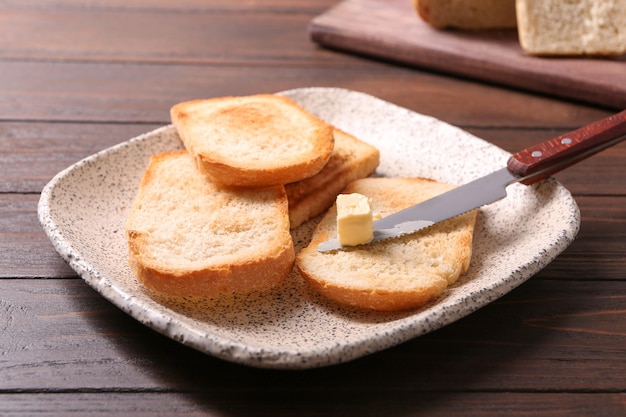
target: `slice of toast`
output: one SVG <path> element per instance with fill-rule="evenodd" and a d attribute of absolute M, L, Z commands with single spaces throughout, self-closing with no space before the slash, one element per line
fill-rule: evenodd
<path fill-rule="evenodd" d="M 333 206 L 315 229 L 311 243 L 297 255 L 296 264 L 302 276 L 321 294 L 340 303 L 363 308 L 384 311 L 404 310 L 419 307 L 436 298 L 469 268 L 476 211 L 471 212 L 440 223 L 411 235 L 374 243 L 366 246 L 355 246 L 345 250 L 323 253 L 317 251 L 317 244 L 336 236 L 336 207 Z M 425 179 L 413 178 L 366 178 L 355 181 L 347 186 L 344 193 L 360 193 L 372 198 L 374 211 L 383 217 L 432 197 L 453 188 L 449 185 Z"/>
<path fill-rule="evenodd" d="M 310 219 L 320 214 L 332 206 L 337 195 L 345 188 L 347 184 L 357 179 L 366 177 L 373 173 L 379 164 L 380 153 L 377 148 L 347 133 L 335 128 L 334 134 L 335 138 L 335 145 L 329 161 L 321 171 L 312 177 L 293 183 L 285 185 L 289 203 L 289 212 L 291 228 L 295 228 Z"/>
<path fill-rule="evenodd" d="M 284 186 L 228 189 L 218 187 L 198 171 L 191 156 L 185 151 L 175 151 L 152 156 L 127 219 L 126 232 L 129 248 L 129 264 L 137 277 L 145 286 L 164 294 L 178 296 L 214 296 L 220 293 L 253 291 L 267 289 L 283 281 L 291 272 L 295 256 L 292 240 L 289 231 L 288 204 Z"/>
<path fill-rule="evenodd" d="M 307 178 L 319 172 L 329 159 L 334 145 L 332 126 L 308 112 L 292 100 L 284 96 L 269 94 L 260 94 L 249 96 L 217 98 L 184 102 L 171 107 L 171 118 L 185 147 L 195 158 L 199 169 L 218 184 L 232 186 L 263 186 L 285 184 Z"/>

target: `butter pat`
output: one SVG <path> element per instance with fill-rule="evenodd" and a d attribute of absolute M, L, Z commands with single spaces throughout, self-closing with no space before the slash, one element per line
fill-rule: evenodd
<path fill-rule="evenodd" d="M 361 194 L 355 193 L 350 194 L 341 194 L 337 196 L 336 204 L 337 208 L 337 229 L 339 244 L 346 246 L 352 246 L 370 242 L 373 238 L 373 214 L 369 198 Z"/>

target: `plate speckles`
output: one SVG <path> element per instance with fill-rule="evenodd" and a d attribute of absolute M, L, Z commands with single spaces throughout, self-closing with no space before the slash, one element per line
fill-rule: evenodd
<path fill-rule="evenodd" d="M 218 300 L 168 299 L 152 293 L 138 284 L 127 265 L 127 250 L 124 228 L 127 214 L 150 156 L 168 150 L 182 148 L 174 127 L 166 126 L 93 155 L 60 172 L 43 190 L 39 205 L 40 222 L 59 253 L 84 280 L 106 298 L 142 323 L 188 346 L 226 360 L 258 367 L 295 369 L 325 366 L 347 361 L 387 348 L 442 327 L 497 299 L 528 279 L 548 264 L 572 242 L 578 231 L 580 220 L 578 208 L 569 192 L 555 180 L 548 180 L 534 186 L 512 185 L 507 198 L 480 210 L 476 227 L 472 262 L 468 273 L 437 300 L 418 310 L 399 313 L 365 312 L 335 305 L 323 299 L 309 289 L 295 270 L 284 285 L 267 292 L 227 297 Z M 283 92 L 314 113 L 340 128 L 378 147 L 382 154 L 376 176 L 420 176 L 460 185 L 505 165 L 508 153 L 455 127 L 358 92 L 331 88 L 305 88 Z M 292 232 L 299 249 L 306 244 L 315 222 L 311 221 Z"/>

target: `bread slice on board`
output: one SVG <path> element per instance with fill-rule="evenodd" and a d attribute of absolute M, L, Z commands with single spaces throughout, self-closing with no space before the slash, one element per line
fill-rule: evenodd
<path fill-rule="evenodd" d="M 308 112 L 292 100 L 284 96 L 269 94 L 260 94 L 249 96 L 216 98 L 179 103 L 171 108 L 171 118 L 185 147 L 195 158 L 199 169 L 218 184 L 233 186 L 264 186 L 290 183 L 307 178 L 319 172 L 330 158 L 334 143 L 332 126 Z"/>
<path fill-rule="evenodd" d="M 414 7 L 418 14 L 425 22 L 438 29 L 449 28 L 467 29 L 474 30 L 504 28 L 515 28 L 516 22 L 515 0 L 413 0 Z"/>
<path fill-rule="evenodd" d="M 177 296 L 213 296 L 220 293 L 253 291 L 267 289 L 283 281 L 292 270 L 295 255 L 289 227 L 287 198 L 283 186 L 248 189 L 243 188 L 231 189 L 218 187 L 198 171 L 191 156 L 185 151 L 174 151 L 152 156 L 127 219 L 126 232 L 129 248 L 129 263 L 138 280 L 148 287 L 161 293 Z"/>
<path fill-rule="evenodd" d="M 618 55 L 626 52 L 626 0 L 596 0 L 574 1 L 552 0 L 517 0 L 518 35 L 521 45 L 525 52 L 535 55 Z"/>
<path fill-rule="evenodd" d="M 345 187 L 349 183 L 357 179 L 366 177 L 373 173 L 379 164 L 380 158 L 380 153 L 377 148 L 339 129 L 334 129 L 335 145 L 329 161 L 319 173 L 307 179 L 285 185 L 289 203 L 289 212 L 291 228 L 295 228 L 310 219 L 320 214 L 333 205 L 336 197 Z"/>
<path fill-rule="evenodd" d="M 439 296 L 468 269 L 471 261 L 473 233 L 476 215 L 475 211 L 445 221 L 411 235 L 374 243 L 366 246 L 355 246 L 345 250 L 323 253 L 317 251 L 317 245 L 325 240 L 336 236 L 336 209 L 334 205 L 321 221 L 314 232 L 311 243 L 297 255 L 296 264 L 302 276 L 321 294 L 340 303 L 361 308 L 385 311 L 405 310 L 421 306 Z M 412 178 L 366 178 L 355 181 L 347 186 L 344 193 L 360 193 L 372 198 L 374 211 L 385 216 L 449 190 L 452 186 L 426 179 Z"/>

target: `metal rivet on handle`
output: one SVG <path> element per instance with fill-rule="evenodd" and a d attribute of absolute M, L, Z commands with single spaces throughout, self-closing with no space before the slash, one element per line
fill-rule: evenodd
<path fill-rule="evenodd" d="M 533 151 L 531 154 L 531 156 L 537 158 L 542 156 L 542 152 L 540 151 Z"/>
<path fill-rule="evenodd" d="M 572 143 L 573 142 L 571 138 L 562 138 L 561 140 L 561 144 L 566 145 L 568 145 Z"/>

